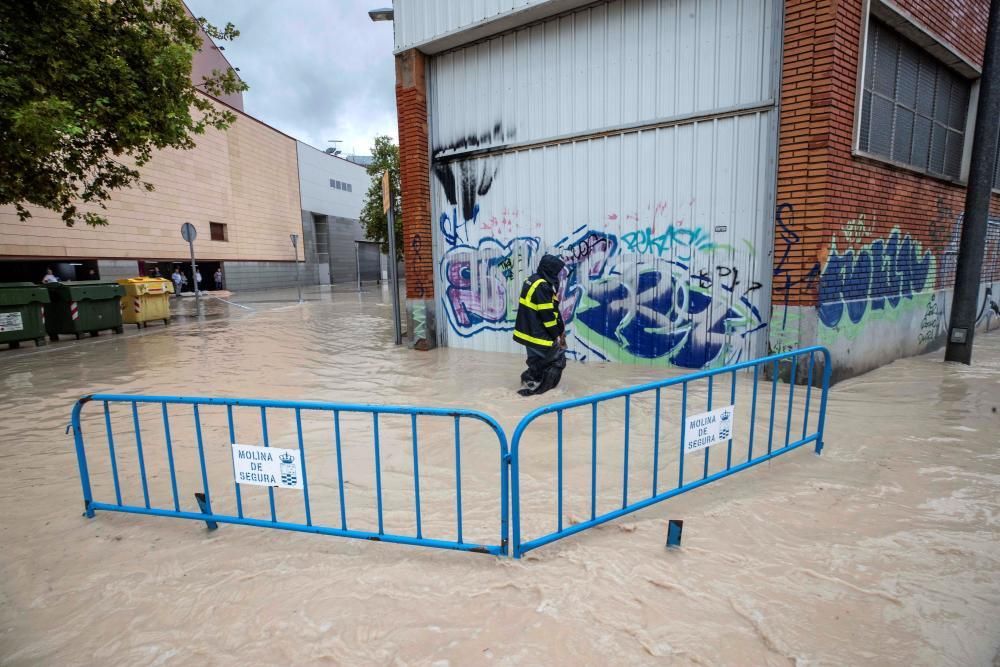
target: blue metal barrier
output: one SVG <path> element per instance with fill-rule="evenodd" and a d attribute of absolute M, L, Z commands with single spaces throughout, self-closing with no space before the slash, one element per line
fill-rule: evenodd
<path fill-rule="evenodd" d="M 827 397 L 832 369 L 829 350 L 815 346 L 678 377 L 543 406 L 527 414 L 516 427 L 511 442 L 512 545 L 514 558 L 519 558 L 526 552 L 712 482 L 768 460 L 809 443 L 814 443 L 817 455 L 822 449 Z M 556 413 L 556 531 L 525 541 L 522 537 L 522 503 L 520 477 L 521 444 L 527 428 L 541 416 Z M 590 406 L 590 519 L 568 527 L 564 526 L 564 413 L 570 409 Z M 623 398 L 624 412 L 621 507 L 601 514 L 597 512 L 598 403 Z M 632 397 L 652 392 L 655 407 L 653 429 L 652 482 L 649 496 L 629 502 L 629 465 Z M 710 445 L 686 438 L 690 396 L 689 387 L 704 383 L 707 397 L 703 420 L 717 426 L 712 413 L 714 379 L 726 375 L 731 378 L 728 406 L 722 410 L 727 429 L 704 437 L 725 446 L 725 467 L 709 475 Z M 660 492 L 659 470 L 661 465 L 661 398 L 665 389 L 680 385 L 678 480 L 676 486 Z M 749 427 L 744 441 L 746 459 L 733 447 L 736 434 L 728 431 L 730 406 L 745 407 L 745 403 L 738 403 L 737 376 L 740 371 L 752 371 L 752 390 L 749 409 Z M 754 452 L 758 415 L 758 385 L 767 379 L 769 369 L 771 384 L 766 451 L 758 438 L 758 453 Z M 820 407 L 811 430 L 809 417 L 817 354 L 823 358 Z M 685 449 L 692 450 L 688 458 L 704 448 L 704 456 L 699 478 L 685 482 Z M 789 378 L 783 430 L 781 421 L 776 422 L 778 378 Z M 801 433 L 792 418 L 795 411 L 795 387 L 798 380 L 805 381 L 805 394 L 802 407 Z M 785 442 L 775 443 L 776 432 Z M 799 366 L 799 360 L 807 361 L 808 366 Z"/>
<path fill-rule="evenodd" d="M 264 400 L 97 394 L 80 399 L 73 408 L 71 426 L 74 436 L 86 516 L 91 517 L 99 510 L 189 519 L 206 522 L 210 529 L 218 523 L 236 524 L 499 555 L 507 555 L 508 515 L 508 448 L 505 433 L 492 417 L 474 410 Z M 245 515 L 240 483 L 235 478 L 235 453 L 233 467 L 237 515 L 213 512 L 200 407 L 221 406 L 226 408 L 229 442 L 235 444 L 234 408 L 259 408 L 263 448 L 271 447 L 268 425 L 269 410 L 291 411 L 294 415 L 305 521 L 278 521 L 273 485 L 267 487 L 269 518 L 253 518 Z M 461 420 L 477 420 L 486 424 L 496 435 L 499 445 L 500 475 L 500 534 L 498 544 L 478 544 L 464 541 L 461 478 Z M 423 536 L 420 494 L 418 416 L 452 419 L 454 424 L 456 535 L 455 540 L 431 539 Z M 379 415 L 410 415 L 412 446 L 415 535 L 403 535 L 386 532 L 383 520 L 382 458 L 380 450 Z M 374 468 L 378 531 L 348 529 L 341 448 L 341 416 L 344 412 L 372 414 Z M 340 527 L 325 525 L 315 521 L 309 494 L 310 489 L 302 422 L 303 413 L 332 413 L 333 441 L 337 472 L 340 515 Z M 181 510 L 169 411 L 170 404 L 192 406 L 201 484 L 197 497 L 200 513 Z M 147 464 L 140 425 L 139 405 L 159 404 L 165 439 L 165 456 L 169 469 L 172 504 L 160 508 L 151 503 Z M 115 502 L 94 500 L 81 419 L 81 410 L 90 403 L 102 404 Z M 142 490 L 142 505 L 124 503 L 115 444 L 110 407 L 115 404 L 130 405 L 138 471 Z"/>

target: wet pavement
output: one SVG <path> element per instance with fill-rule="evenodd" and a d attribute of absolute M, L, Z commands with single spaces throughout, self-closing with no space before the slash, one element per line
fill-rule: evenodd
<path fill-rule="evenodd" d="M 0 353 L 0 501 L 0 665 L 138 664 L 816 664 L 999 665 L 1000 615 L 1000 331 L 978 337 L 975 367 L 944 365 L 940 353 L 904 360 L 837 385 L 831 392 L 825 451 L 818 458 L 806 447 L 724 480 L 532 552 L 522 561 L 229 525 L 209 533 L 201 523 L 112 513 L 84 519 L 75 456 L 65 429 L 74 400 L 92 392 L 272 398 L 479 408 L 495 415 L 509 434 L 520 416 L 536 405 L 663 377 L 665 372 L 606 364 L 570 365 L 558 390 L 529 400 L 515 396 L 520 357 L 446 349 L 423 353 L 394 346 L 387 291 L 341 292 L 310 288 L 299 305 L 294 290 L 238 295 L 224 301 L 180 299 L 174 324 Z M 472 538 L 495 541 L 497 502 L 496 446 L 485 431 L 463 433 L 463 496 Z M 450 430 L 428 423 L 421 463 L 427 532 L 447 534 L 455 521 L 448 507 L 454 473 Z M 404 423 L 385 423 L 383 472 L 387 524 L 404 531 L 411 521 L 409 452 Z M 347 501 L 354 525 L 371 526 L 371 454 L 363 424 L 345 421 Z M 317 519 L 336 518 L 335 487 L 323 487 L 317 462 Z M 531 506 L 551 505 L 539 482 L 549 479 L 544 458 L 535 458 L 526 483 L 540 495 Z M 214 475 L 222 475 L 228 442 L 207 424 Z M 193 458 L 177 465 L 186 507 L 198 480 Z M 669 517 L 685 520 L 683 548 L 669 551 L 663 547 Z M 567 521 L 584 519 L 585 487 L 567 489 Z M 170 500 L 164 465 L 149 459 L 154 498 Z M 311 451 L 318 451 L 330 425 L 306 424 Z M 589 447 L 589 432 L 568 431 L 567 454 Z M 109 480 L 94 454 L 94 491 L 107 497 Z M 275 446 L 293 446 L 294 430 L 274 422 Z M 135 471 L 122 469 L 123 487 L 135 499 Z M 263 497 L 246 494 L 249 509 L 264 513 Z M 250 420 L 239 427 L 244 440 L 257 425 Z M 611 428 L 622 413 L 609 410 L 604 419 Z M 582 471 L 568 458 L 567 480 Z M 297 512 L 281 495 L 280 511 Z"/>

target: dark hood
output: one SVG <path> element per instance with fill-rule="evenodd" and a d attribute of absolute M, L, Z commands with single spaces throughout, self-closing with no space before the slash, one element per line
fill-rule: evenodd
<path fill-rule="evenodd" d="M 537 273 L 548 282 L 553 285 L 558 285 L 559 281 L 559 276 L 565 265 L 563 261 L 558 257 L 546 254 L 541 259 L 538 266 Z"/>

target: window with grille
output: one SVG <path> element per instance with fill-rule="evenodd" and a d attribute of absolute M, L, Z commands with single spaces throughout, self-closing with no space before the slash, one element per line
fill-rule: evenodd
<path fill-rule="evenodd" d="M 930 174 L 959 179 L 961 171 L 970 88 L 970 82 L 908 40 L 873 17 L 870 21 L 867 41 L 859 140 L 859 150 L 916 168 Z"/>

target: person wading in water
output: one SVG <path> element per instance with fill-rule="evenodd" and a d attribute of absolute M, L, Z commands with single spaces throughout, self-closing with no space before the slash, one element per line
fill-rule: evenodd
<path fill-rule="evenodd" d="M 522 388 L 517 392 L 523 396 L 543 393 L 557 386 L 566 365 L 565 354 L 565 328 L 558 307 L 559 274 L 564 269 L 564 262 L 556 256 L 544 255 L 540 261 L 536 272 L 525 281 L 521 289 L 513 339 L 527 349 L 527 369 L 521 375 Z"/>

